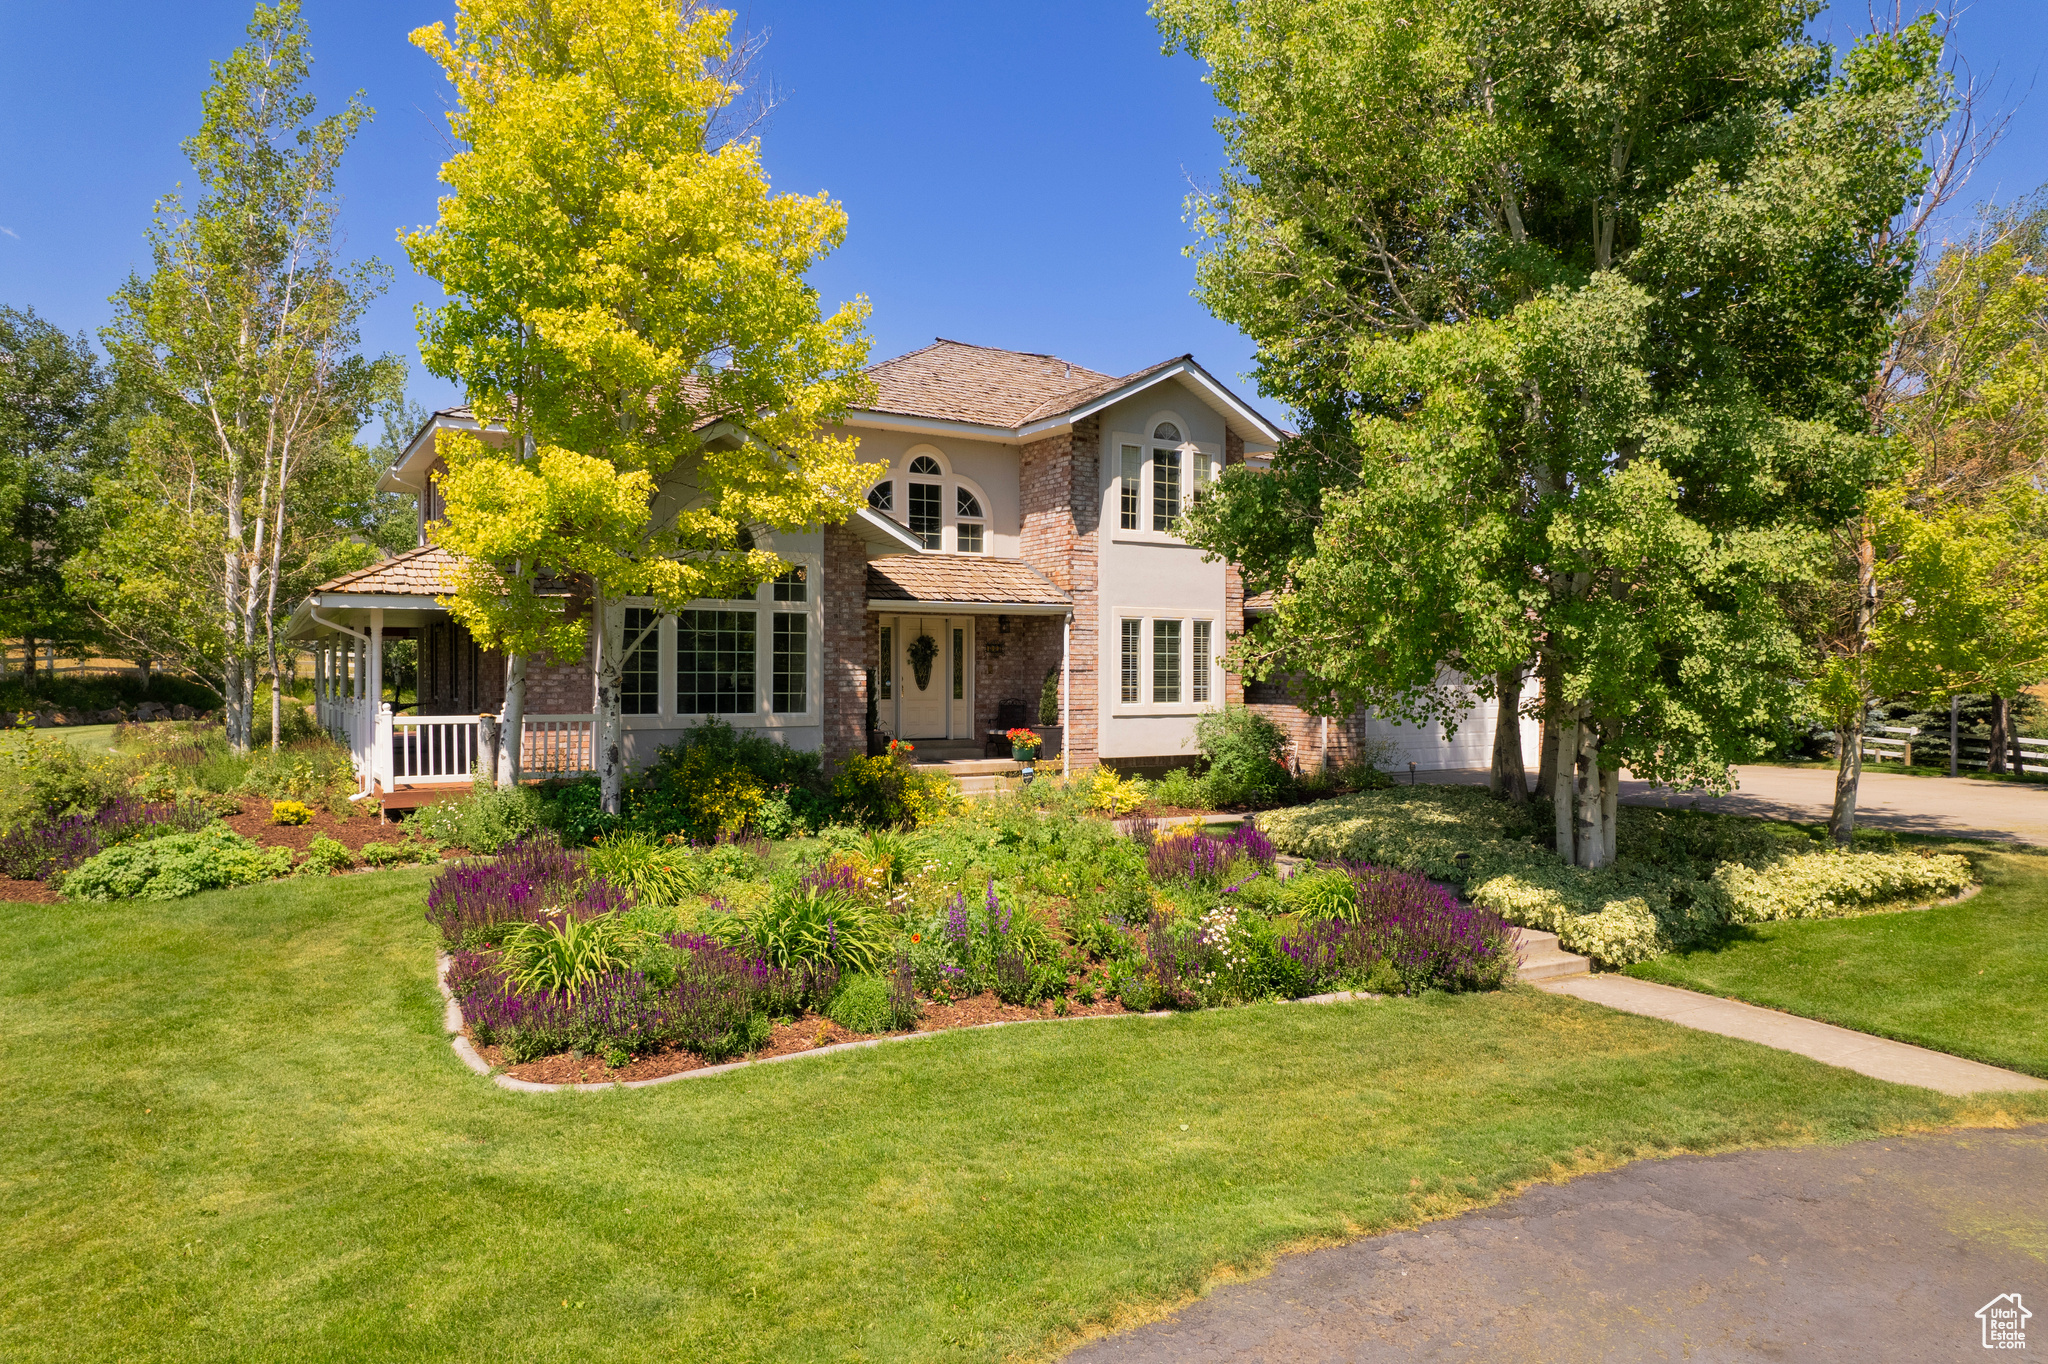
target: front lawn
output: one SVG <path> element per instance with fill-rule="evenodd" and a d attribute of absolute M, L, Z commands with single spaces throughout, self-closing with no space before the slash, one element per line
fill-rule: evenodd
<path fill-rule="evenodd" d="M 11 949 L 0 963 L 0 1077 L 12 1099 L 0 1117 L 8 1158 L 0 1178 L 0 1357 L 24 1360 L 127 1360 L 968 1359 L 1039 1355 L 1097 1324 L 1145 1316 L 1197 1290 L 1224 1266 L 1255 1267 L 1280 1247 L 1359 1235 L 1492 1198 L 1527 1181 L 1653 1153 L 1858 1137 L 1960 1121 L 2048 1117 L 2048 1099 L 1951 1101 L 1779 1053 L 1522 989 L 1339 1006 L 1278 1005 L 958 1033 L 629 1092 L 535 1096 L 506 1093 L 462 1068 L 442 1035 L 421 869 L 269 883 L 152 904 L 1 905 Z"/>
<path fill-rule="evenodd" d="M 1705 943 L 1629 967 L 1634 976 L 1747 1001 L 2048 1078 L 2048 984 L 2042 977 L 2048 958 L 2048 855 L 1968 843 L 1937 844 L 1928 839 L 1930 849 L 1969 854 L 1985 886 L 1979 894 L 1959 904 L 1840 920 L 1763 923 L 1728 929 Z"/>

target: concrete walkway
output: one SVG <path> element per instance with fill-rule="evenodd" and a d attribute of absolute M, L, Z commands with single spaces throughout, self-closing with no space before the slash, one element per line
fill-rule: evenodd
<path fill-rule="evenodd" d="M 1748 1004 L 1621 975 L 1601 974 L 1532 981 L 1537 988 L 1699 1030 L 1762 1044 L 1893 1083 L 1918 1086 L 1957 1096 L 1992 1091 L 2048 1089 L 2048 1081 L 1935 1051 Z"/>
<path fill-rule="evenodd" d="M 2048 1126 L 2011 1131 L 1966 1131 L 1818 1148 L 1653 1160 L 1530 1190 L 1499 1205 L 1411 1230 L 1281 1259 L 1271 1276 L 1221 1288 L 1166 1320 L 1088 1344 L 1069 1356 L 1070 1364 L 1274 1364 L 1440 1360 L 1587 1361 L 1930 1361 L 1986 1358 L 1976 1312 L 2001 1294 L 2019 1293 L 2032 1313 L 2024 1359 L 2047 1348 Z"/>

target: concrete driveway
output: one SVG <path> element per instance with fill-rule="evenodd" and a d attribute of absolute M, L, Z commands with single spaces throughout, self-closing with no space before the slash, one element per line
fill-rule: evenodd
<path fill-rule="evenodd" d="M 1996 839 L 2048 847 L 2048 787 L 1957 778 L 1917 777 L 1865 768 L 1859 788 L 1858 825 L 1921 834 Z M 1823 823 L 1832 811 L 1834 770 L 1748 765 L 1737 768 L 1738 789 L 1724 798 L 1660 788 L 1624 775 L 1621 799 L 1630 804 L 1682 808 Z M 1416 774 L 1422 783 L 1485 784 L 1485 769 L 1452 769 Z"/>
<path fill-rule="evenodd" d="M 1865 768 L 1859 786 L 1858 825 L 1904 832 L 1996 839 L 2048 846 L 2048 787 L 1957 778 L 1916 777 Z M 1835 774 L 1833 770 L 1764 766 L 1738 767 L 1738 790 L 1725 798 L 1675 792 L 1624 777 L 1621 799 L 1634 805 L 1696 806 L 1702 810 L 1824 822 L 1832 809 Z"/>
<path fill-rule="evenodd" d="M 1284 1258 L 1266 1279 L 1227 1286 L 1162 1322 L 1091 1343 L 1069 1356 L 1070 1364 L 1253 1364 L 1443 1360 L 1929 1361 L 1986 1357 L 1977 1310 L 2014 1292 L 2033 1313 L 2025 1349 L 1996 1357 L 2031 1358 L 2048 1349 L 2048 1125 L 2011 1131 L 1967 1131 L 1834 1147 L 1656 1160 L 1529 1191 L 1493 1208 L 1336 1248 Z"/>

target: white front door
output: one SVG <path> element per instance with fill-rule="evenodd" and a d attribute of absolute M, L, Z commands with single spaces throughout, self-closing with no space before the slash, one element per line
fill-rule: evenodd
<path fill-rule="evenodd" d="M 896 686 L 900 696 L 901 738 L 912 740 L 948 737 L 952 674 L 948 623 L 943 617 L 899 617 L 896 626 L 897 649 Z"/>

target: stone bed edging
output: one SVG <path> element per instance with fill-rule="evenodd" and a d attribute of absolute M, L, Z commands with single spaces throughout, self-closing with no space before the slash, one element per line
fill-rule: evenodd
<path fill-rule="evenodd" d="M 562 1083 L 545 1083 L 521 1080 L 496 1070 L 482 1057 L 462 1031 L 465 1019 L 446 979 L 451 962 L 446 952 L 439 952 L 436 963 L 436 983 L 444 998 L 444 1030 L 451 1035 L 451 1048 L 467 1068 L 504 1089 L 522 1093 L 549 1093 L 567 1090 L 593 1092 L 643 1088 L 734 1071 L 746 1067 L 792 1061 L 815 1056 L 941 1036 L 951 1033 L 1039 1023 L 1070 1023 L 1134 1017 L 1158 1019 L 1176 1017 L 1175 1010 L 998 1021 L 930 1032 L 913 1032 L 835 1044 L 777 1056 L 746 1059 L 641 1080 Z M 1378 1001 L 1387 996 L 1345 991 L 1279 1002 L 1287 1004 L 1323 1004 Z"/>

